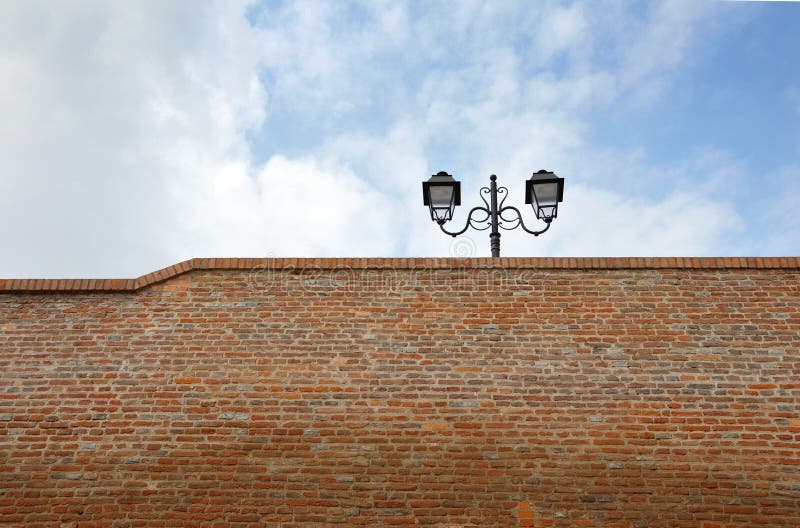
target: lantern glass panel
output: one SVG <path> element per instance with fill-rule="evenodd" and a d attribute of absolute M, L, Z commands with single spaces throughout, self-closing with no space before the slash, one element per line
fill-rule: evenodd
<path fill-rule="evenodd" d="M 537 202 L 540 207 L 555 205 L 558 200 L 558 184 L 555 182 L 550 182 L 546 183 L 533 183 L 533 191 Z"/>
<path fill-rule="evenodd" d="M 430 195 L 430 204 L 434 207 L 443 207 L 441 206 L 449 207 L 453 200 L 454 189 L 452 185 L 430 185 L 429 189 Z"/>

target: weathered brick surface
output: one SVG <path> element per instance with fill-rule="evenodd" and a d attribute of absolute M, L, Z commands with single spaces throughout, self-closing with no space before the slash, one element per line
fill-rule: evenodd
<path fill-rule="evenodd" d="M 365 261 L 349 267 L 343 261 L 258 261 L 200 262 L 142 282 L 136 279 L 55 286 L 15 283 L 0 295 L 0 524 L 34 526 L 321 526 L 674 527 L 800 526 L 800 274 L 795 259 L 775 266 L 737 261 L 686 265 L 651 259 L 596 259 L 595 265 L 530 266 L 531 260 L 503 259 L 500 265 L 475 261 Z"/>

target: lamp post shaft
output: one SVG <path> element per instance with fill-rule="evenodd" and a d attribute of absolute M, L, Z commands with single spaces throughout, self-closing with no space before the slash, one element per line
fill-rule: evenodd
<path fill-rule="evenodd" d="M 492 257 L 500 257 L 500 237 L 501 235 L 498 228 L 498 213 L 497 192 L 496 175 L 491 175 L 490 180 L 491 208 L 490 206 L 491 225 L 490 242 Z"/>

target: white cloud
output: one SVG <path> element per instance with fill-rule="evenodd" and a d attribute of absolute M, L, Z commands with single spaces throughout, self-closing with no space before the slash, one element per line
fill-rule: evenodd
<path fill-rule="evenodd" d="M 541 60 L 548 61 L 561 52 L 567 52 L 583 44 L 588 37 L 587 21 L 584 14 L 583 5 L 576 3 L 563 7 L 558 5 L 543 16 L 534 34 L 534 53 L 538 54 Z"/>
<path fill-rule="evenodd" d="M 92 4 L 24 4 L 6 4 L 0 60 L 6 78 L 15 80 L 0 93 L 0 111 L 5 117 L 0 126 L 0 202 L 3 218 L 0 235 L 14 256 L 4 260 L 0 274 L 7 276 L 37 276 L 137 275 L 188 257 L 204 255 L 333 255 L 346 246 L 350 255 L 390 254 L 384 217 L 377 213 L 392 210 L 385 198 L 359 177 L 343 169 L 323 170 L 312 160 L 289 160 L 278 155 L 261 167 L 252 164 L 245 135 L 263 124 L 267 94 L 258 79 L 259 33 L 246 23 L 243 6 L 226 3 L 201 5 L 148 3 Z M 47 32 L 37 30 L 33 21 L 43 17 Z"/>
<path fill-rule="evenodd" d="M 590 186 L 576 185 L 570 191 L 570 203 L 565 206 L 558 226 L 558 237 L 553 237 L 554 250 L 561 254 L 591 256 L 664 256 L 677 255 L 700 256 L 716 255 L 717 240 L 727 231 L 740 227 L 739 217 L 731 205 L 718 202 L 705 196 L 698 196 L 689 192 L 675 191 L 658 202 L 646 198 L 625 196 Z"/>
<path fill-rule="evenodd" d="M 519 232 L 504 235 L 504 254 L 707 254 L 716 252 L 721 238 L 739 225 L 728 198 L 713 195 L 715 174 L 729 174 L 729 160 L 712 158 L 690 167 L 704 188 L 690 208 L 691 195 L 678 189 L 649 197 L 642 188 L 626 191 L 592 175 L 587 163 L 601 158 L 613 163 L 630 158 L 629 178 L 636 172 L 658 178 L 644 151 L 601 153 L 586 144 L 589 111 L 626 97 L 652 98 L 681 64 L 708 9 L 692 3 L 662 3 L 636 18 L 615 2 L 587 10 L 586 4 L 475 2 L 423 6 L 388 3 L 291 2 L 264 10 L 241 2 L 167 3 L 154 2 L 11 2 L 0 6 L 0 71 L 10 82 L 0 87 L 0 233 L 9 256 L 0 265 L 2 276 L 134 276 L 193 256 L 336 256 L 445 255 L 459 250 L 429 220 L 420 200 L 420 182 L 433 172 L 447 169 L 462 178 L 465 209 L 478 199 L 477 190 L 494 171 L 512 191 L 510 200 L 521 206 L 522 181 L 533 169 L 550 168 L 567 177 L 567 201 L 551 235 L 532 241 Z M 283 153 L 280 139 L 292 129 L 309 132 Z M 269 152 L 252 152 L 251 137 L 274 136 Z M 480 232 L 473 235 L 477 254 L 489 254 Z M 609 49 L 610 57 L 598 57 L 598 49 Z"/>
<path fill-rule="evenodd" d="M 181 209 L 190 213 L 184 222 L 192 227 L 192 238 L 195 252 L 207 247 L 215 247 L 224 254 L 242 256 L 302 256 L 335 255 L 340 247 L 347 247 L 350 256 L 390 255 L 392 242 L 389 223 L 394 208 L 384 195 L 346 169 L 329 167 L 323 170 L 312 160 L 291 160 L 276 155 L 252 177 L 246 165 L 238 163 L 208 170 L 203 180 L 208 184 L 189 188 Z"/>

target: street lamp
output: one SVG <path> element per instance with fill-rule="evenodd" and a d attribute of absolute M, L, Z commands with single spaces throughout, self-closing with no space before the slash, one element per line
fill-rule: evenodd
<path fill-rule="evenodd" d="M 460 182 L 456 181 L 453 177 L 445 172 L 440 172 L 434 175 L 427 181 L 423 183 L 423 191 L 424 205 L 429 206 L 432 220 L 439 222 L 441 224 L 452 219 L 452 216 L 455 206 L 460 205 Z"/>
<path fill-rule="evenodd" d="M 432 220 L 436 222 L 443 232 L 454 237 L 463 234 L 470 227 L 477 230 L 485 230 L 491 228 L 490 237 L 492 257 L 500 257 L 500 229 L 511 230 L 521 227 L 524 231 L 537 236 L 548 230 L 553 219 L 557 217 L 558 203 L 563 201 L 564 179 L 558 177 L 552 172 L 541 170 L 532 175 L 526 182 L 525 191 L 525 204 L 531 204 L 536 218 L 545 222 L 545 227 L 538 231 L 528 229 L 525 225 L 520 211 L 515 206 L 503 206 L 509 190 L 505 187 L 497 187 L 495 174 L 490 176 L 490 187 L 481 187 L 481 198 L 485 205 L 473 207 L 469 212 L 465 226 L 460 231 L 452 232 L 445 229 L 444 224 L 452 219 L 455 207 L 460 204 L 460 182 L 445 172 L 439 172 L 423 183 L 423 203 L 429 207 Z M 487 202 L 485 197 L 487 193 L 491 199 Z M 498 195 L 503 196 L 498 205 Z M 505 217 L 512 213 L 516 216 Z M 473 217 L 477 212 L 479 217 Z"/>

